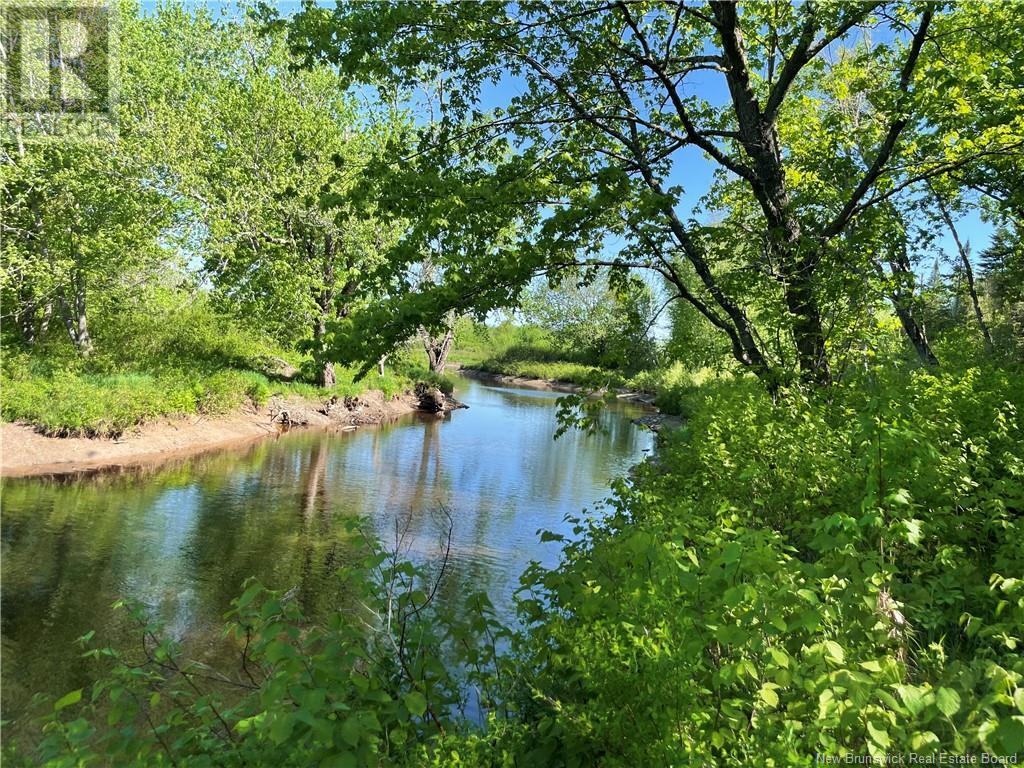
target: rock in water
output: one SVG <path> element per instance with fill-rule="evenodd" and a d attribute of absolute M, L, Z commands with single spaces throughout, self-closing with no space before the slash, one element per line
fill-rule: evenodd
<path fill-rule="evenodd" d="M 447 409 L 447 399 L 442 391 L 438 388 L 426 383 L 422 382 L 416 385 L 415 392 L 418 399 L 420 409 L 432 413 L 438 413 Z"/>
<path fill-rule="evenodd" d="M 418 406 L 421 411 L 433 413 L 446 413 L 458 409 L 462 409 L 470 407 L 446 394 L 434 385 L 425 382 L 421 382 L 416 385 L 414 393 L 418 401 Z"/>

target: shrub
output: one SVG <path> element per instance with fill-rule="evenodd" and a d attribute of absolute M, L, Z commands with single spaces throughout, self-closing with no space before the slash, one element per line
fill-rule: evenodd
<path fill-rule="evenodd" d="M 777 404 L 742 381 L 711 385 L 683 432 L 666 441 L 656 463 L 645 465 L 632 485 L 619 484 L 607 520 L 583 526 L 588 535 L 567 545 L 565 565 L 553 571 L 534 570 L 527 581 L 523 615 L 531 624 L 518 674 L 531 681 L 530 742 L 537 765 L 568 753 L 581 765 L 802 764 L 817 753 L 977 752 L 1013 755 L 1024 749 L 1024 580 L 1024 435 L 1020 418 L 1024 395 L 1021 377 L 977 367 L 961 372 L 883 373 L 840 385 L 819 400 L 791 391 Z"/>
<path fill-rule="evenodd" d="M 43 719 L 45 735 L 38 747 L 27 753 L 8 752 L 11 765 L 250 766 L 316 766 L 423 765 L 433 763 L 444 743 L 460 733 L 458 713 L 468 702 L 451 667 L 440 662 L 446 640 L 461 649 L 463 663 L 471 662 L 483 684 L 494 664 L 496 643 L 506 638 L 485 595 L 468 596 L 469 616 L 441 615 L 433 599 L 447 569 L 432 573 L 373 550 L 364 560 L 342 570 L 339 591 L 351 598 L 351 609 L 312 626 L 295 601 L 252 582 L 233 604 L 227 632 L 239 647 L 238 683 L 217 685 L 221 679 L 207 667 L 184 659 L 175 641 L 163 637 L 144 607 L 120 606 L 131 612 L 148 644 L 143 653 L 94 646 L 91 632 L 80 640 L 88 655 L 108 671 L 88 692 L 76 690 L 52 703 Z"/>

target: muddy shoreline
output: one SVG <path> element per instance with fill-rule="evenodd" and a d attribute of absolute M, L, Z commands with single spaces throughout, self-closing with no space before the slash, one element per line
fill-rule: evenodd
<path fill-rule="evenodd" d="M 240 446 L 299 428 L 350 430 L 360 426 L 381 424 L 420 410 L 419 399 L 410 392 L 389 399 L 379 392 L 367 392 L 357 398 L 322 402 L 293 398 L 273 398 L 261 407 L 248 406 L 234 413 L 213 417 L 195 416 L 163 419 L 143 425 L 117 438 L 52 437 L 41 434 L 28 424 L 0 423 L 0 477 L 5 478 L 75 475 L 142 467 L 225 448 Z"/>

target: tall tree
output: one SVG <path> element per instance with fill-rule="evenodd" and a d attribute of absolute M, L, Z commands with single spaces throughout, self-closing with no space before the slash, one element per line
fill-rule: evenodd
<path fill-rule="evenodd" d="M 386 142 L 394 125 L 386 118 L 375 125 L 345 93 L 336 74 L 325 66 L 295 72 L 280 36 L 262 37 L 256 25 L 248 20 L 215 21 L 202 10 L 191 13 L 169 6 L 137 22 L 135 62 L 141 80 L 155 84 L 152 92 L 141 94 L 146 121 L 139 128 L 164 148 L 163 178 L 171 194 L 186 201 L 192 215 L 204 270 L 224 306 L 287 344 L 305 341 L 319 363 L 317 378 L 322 387 L 335 384 L 333 364 L 323 356 L 328 324 L 353 312 L 363 299 L 362 282 L 389 245 L 389 234 L 376 223 L 368 206 L 355 210 L 347 193 L 376 144 Z M 169 38 L 178 45 L 163 45 L 164 58 L 147 58 L 145 54 Z M 195 77 L 176 77 L 180 70 Z"/>
<path fill-rule="evenodd" d="M 941 191 L 936 190 L 934 186 L 928 185 L 942 219 L 951 234 L 960 262 L 960 267 L 966 280 L 968 292 L 977 324 L 983 336 L 985 348 L 988 353 L 993 352 L 993 344 L 991 334 L 982 310 L 975 281 L 974 269 L 970 258 L 969 245 L 962 240 L 953 217 L 951 207 Z"/>
<path fill-rule="evenodd" d="M 583 264 L 654 270 L 729 340 L 734 358 L 770 381 L 783 375 L 792 362 L 807 381 L 827 382 L 831 375 L 823 303 L 844 273 L 845 240 L 876 207 L 917 182 L 1020 149 L 1021 141 L 1001 124 L 986 127 L 978 141 L 959 145 L 934 127 L 943 113 L 972 105 L 969 91 L 945 105 L 934 96 L 940 85 L 961 75 L 946 69 L 933 31 L 1000 62 L 1010 56 L 997 45 L 1001 28 L 1020 10 L 987 17 L 989 35 L 979 35 L 969 12 L 935 5 L 809 3 L 499 2 L 480 4 L 347 3 L 332 11 L 310 6 L 290 23 L 291 42 L 310 62 L 328 60 L 354 80 L 406 84 L 448 76 L 452 83 L 439 120 L 424 128 L 417 158 L 396 170 L 396 198 L 408 213 L 415 206 L 425 221 L 441 221 L 472 205 L 475 227 L 498 227 L 517 217 L 526 234 L 500 265 L 481 250 L 478 262 L 463 265 L 462 289 L 435 299 L 496 302 L 502 293 L 513 298 L 536 271 Z M 712 162 L 731 194 L 716 197 L 727 213 L 743 208 L 749 247 L 739 252 L 720 247 L 721 228 L 689 218 L 679 175 L 686 164 L 702 157 Z M 817 110 L 842 119 L 820 131 L 800 130 L 800 117 Z M 845 112 L 828 108 L 844 99 L 836 90 L 843 84 L 863 95 L 861 107 Z M 811 179 L 800 163 L 819 158 Z M 875 42 L 865 35 L 874 26 L 887 29 Z M 477 173 L 463 172 L 467 156 L 476 160 Z M 424 224 L 406 237 L 434 234 Z M 502 83 L 518 95 L 501 100 Z M 778 354 L 764 340 L 779 335 Z M 479 204 L 490 205 L 489 215 L 476 215 Z M 459 156 L 458 171 L 446 158 Z M 831 77 L 833 90 L 818 87 Z"/>

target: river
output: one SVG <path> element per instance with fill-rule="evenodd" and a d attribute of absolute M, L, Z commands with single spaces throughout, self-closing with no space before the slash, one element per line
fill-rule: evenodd
<path fill-rule="evenodd" d="M 471 407 L 443 417 L 410 416 L 386 425 L 349 432 L 297 431 L 238 449 L 215 452 L 147 469 L 73 479 L 7 480 L 2 493 L 2 650 L 3 718 L 23 725 L 33 693 L 59 694 L 89 684 L 96 671 L 73 641 L 93 629 L 100 643 L 124 645 L 135 637 L 125 617 L 111 606 L 120 597 L 142 602 L 194 656 L 216 663 L 223 617 L 247 576 L 255 576 L 272 588 L 293 589 L 307 611 L 320 611 L 337 598 L 333 571 L 359 555 L 360 541 L 343 532 L 342 520 L 360 518 L 390 548 L 398 531 L 410 558 L 421 561 L 436 558 L 445 525 L 441 507 L 450 511 L 453 527 L 449 598 L 486 589 L 503 618 L 513 621 L 512 596 L 521 573 L 533 559 L 550 566 L 558 562 L 559 546 L 539 541 L 540 528 L 571 535 L 565 516 L 591 509 L 608 493 L 608 484 L 651 450 L 654 436 L 629 421 L 639 411 L 627 404 L 612 405 L 602 416 L 602 432 L 586 435 L 573 431 L 554 441 L 556 393 L 493 386 L 461 377 L 455 395 Z"/>

